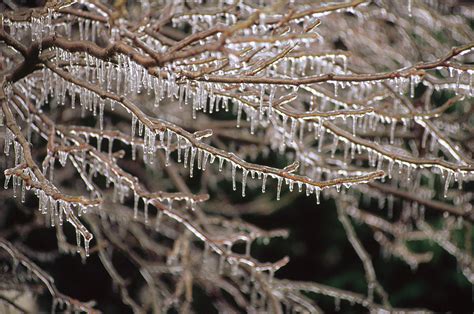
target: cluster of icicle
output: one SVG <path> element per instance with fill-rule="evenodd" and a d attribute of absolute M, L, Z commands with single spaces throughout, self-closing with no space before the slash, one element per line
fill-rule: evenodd
<path fill-rule="evenodd" d="M 245 51 L 239 55 L 223 55 L 221 51 L 204 51 L 196 57 L 174 60 L 164 65 L 147 68 L 130 56 L 118 52 L 106 60 L 85 52 L 72 52 L 59 47 L 51 47 L 41 53 L 52 56 L 37 73 L 15 83 L 25 94 L 38 88 L 41 94 L 33 97 L 38 111 L 47 106 L 60 110 L 67 106 L 74 110 L 79 103 L 82 117 L 91 115 L 97 118 L 98 128 L 74 129 L 69 134 L 79 137 L 69 142 L 86 146 L 95 140 L 97 149 L 48 151 L 48 157 L 43 164 L 43 176 L 49 171 L 49 181 L 40 181 L 25 164 L 22 148 L 10 128 L 5 128 L 4 154 L 8 157 L 13 143 L 14 167 L 5 170 L 5 189 L 12 182 L 14 197 L 21 189 L 21 200 L 25 202 L 25 190 L 32 189 L 38 198 L 40 212 L 46 216 L 52 226 L 68 221 L 76 228 L 77 246 L 80 252 L 82 236 L 87 257 L 92 234 L 76 218 L 84 213 L 95 211 L 97 207 L 65 201 L 52 183 L 56 158 L 63 168 L 70 161 L 91 188 L 93 178 L 100 174 L 106 178 L 106 188 L 113 184 L 112 200 L 125 204 L 128 198 L 133 198 L 133 219 L 141 219 L 141 203 L 145 225 L 149 222 L 149 205 L 156 208 L 155 231 L 161 231 L 163 214 L 183 225 L 204 243 L 203 256 L 204 264 L 216 266 L 219 275 L 227 274 L 241 282 L 242 292 L 250 294 L 252 308 L 269 308 L 267 293 L 260 291 L 266 284 L 282 294 L 290 293 L 292 284 L 274 281 L 274 273 L 289 261 L 286 257 L 275 263 L 260 263 L 251 257 L 251 244 L 258 239 L 286 235 L 279 232 L 267 233 L 237 229 L 230 235 L 211 237 L 190 221 L 188 214 L 209 197 L 184 193 L 147 192 L 140 184 L 139 180 L 120 169 L 113 151 L 115 140 L 130 147 L 132 160 L 136 161 L 139 153 L 145 166 L 156 167 L 158 150 L 164 150 L 166 167 L 172 158 L 189 170 L 189 176 L 194 177 L 195 168 L 203 171 L 215 163 L 220 173 L 226 166 L 230 173 L 233 191 L 237 190 L 237 181 L 241 182 L 241 196 L 245 197 L 249 179 L 261 180 L 261 192 L 266 193 L 268 177 L 276 180 L 276 199 L 280 200 L 284 183 L 289 189 L 314 194 L 318 205 L 322 190 L 334 187 L 327 195 L 336 198 L 335 192 L 360 184 L 358 191 L 377 198 L 380 208 L 388 207 L 392 219 L 394 195 L 376 194 L 363 184 L 379 178 L 390 180 L 405 188 L 415 187 L 422 198 L 432 198 L 434 188 L 427 189 L 421 186 L 422 176 L 428 177 L 431 186 L 436 174 L 444 180 L 443 196 L 447 199 L 453 180 L 461 191 L 463 181 L 472 181 L 474 170 L 460 157 L 459 148 L 440 137 L 430 126 L 430 119 L 438 116 L 412 112 L 405 107 L 397 96 L 414 99 L 416 88 L 422 84 L 433 90 L 449 89 L 464 97 L 473 97 L 473 69 L 451 64 L 432 68 L 450 80 L 440 84 L 424 79 L 424 73 L 407 74 L 402 70 L 384 79 L 350 80 L 327 79 L 322 83 L 294 84 L 290 81 L 329 74 L 343 77 L 357 74 L 348 67 L 349 54 L 344 52 L 308 52 L 315 45 L 325 42 L 315 31 L 302 32 L 306 28 L 312 28 L 327 12 L 316 12 L 287 22 L 296 35 L 272 40 L 274 24 L 286 15 L 261 12 L 244 2 L 240 2 L 241 16 L 223 11 L 216 13 L 187 13 L 183 1 L 177 5 L 180 12 L 170 20 L 173 27 L 190 26 L 190 33 L 195 34 L 219 23 L 223 27 L 229 27 L 257 12 L 260 22 L 243 29 L 237 35 L 226 39 L 224 45 L 230 51 Z M 250 135 L 267 130 L 276 140 L 270 144 L 272 150 L 285 154 L 286 150 L 294 150 L 294 162 L 282 169 L 251 164 L 235 154 L 217 149 L 205 143 L 213 134 L 212 130 L 189 132 L 168 121 L 148 116 L 143 109 L 151 109 L 157 112 L 171 103 L 190 112 L 195 120 L 199 112 L 211 114 L 222 111 L 233 111 L 238 129 L 248 121 Z M 110 31 L 112 41 L 118 41 L 123 30 L 98 21 L 47 10 L 44 15 L 25 22 L 6 18 L 1 20 L 11 36 L 21 38 L 30 36 L 34 43 L 54 34 L 67 38 L 77 37 L 81 41 L 96 43 L 101 31 Z M 430 158 L 419 160 L 402 147 L 406 144 L 396 136 L 396 131 L 405 131 L 419 125 L 424 129 L 421 147 L 435 154 L 439 149 L 455 159 L 456 163 Z M 424 224 L 425 207 L 409 204 L 401 217 L 407 220 L 410 215 L 419 217 L 419 228 L 432 236 L 453 255 L 466 264 L 464 255 L 455 250 L 447 239 Z M 107 129 L 106 114 L 118 108 L 126 112 L 131 120 L 130 135 L 115 135 Z M 308 290 L 371 306 L 365 299 L 312 286 L 295 290 Z M 148 47 L 165 55 L 170 47 L 144 32 L 139 37 Z M 389 128 L 388 139 L 370 141 L 358 135 Z M 224 35 L 220 34 L 196 42 L 197 46 L 210 45 Z M 179 254 L 169 254 L 167 266 L 179 265 Z M 60 21 L 62 16 L 75 19 L 78 34 L 73 34 L 72 23 Z M 470 198 L 454 195 L 454 205 L 466 204 Z M 207 67 L 221 68 L 208 75 L 194 75 Z M 388 247 L 390 242 L 379 232 L 375 239 Z M 243 243 L 246 249 L 242 255 L 234 253 L 233 248 Z M 364 216 L 355 208 L 350 208 L 349 215 L 358 218 Z M 409 254 L 408 264 L 416 266 L 421 261 Z M 403 247 L 398 246 L 392 251 L 404 258 Z M 391 101 L 392 111 L 382 108 L 383 101 Z M 356 13 L 351 6 L 333 11 Z M 309 134 L 316 145 L 304 147 Z M 144 100 L 152 105 L 147 108 L 136 105 Z M 320 161 L 324 153 L 330 160 L 327 165 Z M 102 153 L 104 139 L 108 146 L 108 154 Z M 83 0 L 85 6 L 93 12 L 96 8 Z M 258 41 L 242 40 L 251 36 L 260 37 Z M 412 15 L 412 1 L 408 1 L 408 13 Z M 228 82 L 226 78 L 239 78 L 243 80 Z M 360 164 L 359 159 L 367 160 L 367 165 Z M 0 110 L 0 124 L 5 120 Z M 319 182 L 323 177 L 332 183 Z M 330 162 L 340 167 L 334 170 Z M 473 53 L 471 48 L 462 54 Z M 264 280 L 256 280 L 265 273 Z M 229 5 L 224 0 L 219 6 Z M 255 83 L 260 78 L 270 79 Z M 179 209 L 190 209 L 182 214 Z M 449 131 L 455 134 L 456 126 Z M 270 80 L 281 79 L 283 83 Z M 358 167 L 349 167 L 359 162 Z"/>
<path fill-rule="evenodd" d="M 74 226 L 76 230 L 77 247 L 79 253 L 81 246 L 81 236 L 84 240 L 84 245 L 85 255 L 89 257 L 89 245 L 93 236 L 82 224 L 78 223 L 76 217 L 89 211 L 92 207 L 79 202 L 70 202 L 58 197 L 59 192 L 54 186 L 50 185 L 46 186 L 41 182 L 38 179 L 31 169 L 25 166 L 22 149 L 21 145 L 16 141 L 14 136 L 11 131 L 7 128 L 6 134 L 5 153 L 8 157 L 9 151 L 10 143 L 14 142 L 14 153 L 15 167 L 4 170 L 5 177 L 4 188 L 7 189 L 11 179 L 12 183 L 13 197 L 17 198 L 20 189 L 20 199 L 23 204 L 25 200 L 26 191 L 32 190 L 39 201 L 38 210 L 44 215 L 49 217 L 50 226 L 54 227 L 57 222 L 61 226 L 65 220 Z M 64 167 L 67 155 L 60 154 L 60 162 Z"/>
<path fill-rule="evenodd" d="M 307 195 L 315 193 L 318 203 L 320 191 L 323 187 L 304 180 L 298 181 L 296 176 L 294 180 L 274 172 L 268 173 L 258 169 L 247 168 L 237 161 L 232 154 L 208 150 L 204 147 L 196 147 L 194 140 L 198 141 L 213 134 L 209 133 L 186 134 L 163 121 L 158 125 L 145 118 L 139 119 L 133 108 L 120 100 L 119 97 L 104 97 L 87 86 L 80 86 L 61 77 L 48 69 L 43 69 L 42 76 L 27 79 L 26 85 L 33 86 L 41 81 L 44 85 L 43 92 L 43 98 L 37 102 L 38 109 L 50 95 L 57 100 L 58 105 L 64 105 L 67 94 L 71 100 L 71 108 L 75 108 L 76 100 L 80 104 L 82 117 L 89 110 L 93 116 L 98 116 L 100 130 L 103 130 L 104 110 L 106 104 L 112 110 L 118 105 L 123 106 L 131 115 L 131 137 L 143 136 L 142 147 L 144 163 L 153 164 L 157 146 L 165 149 L 167 161 L 171 152 L 171 147 L 176 142 L 177 162 L 183 162 L 185 167 L 189 167 L 191 178 L 197 158 L 197 169 L 205 170 L 208 162 L 212 164 L 217 158 L 220 171 L 226 162 L 230 164 L 234 189 L 237 169 L 242 169 L 242 195 L 245 196 L 246 183 L 248 175 L 252 178 L 262 179 L 262 193 L 266 190 L 267 176 L 277 179 L 277 199 L 279 199 L 283 181 L 293 190 L 293 185 L 297 183 L 301 192 L 305 186 Z M 74 77 L 83 78 L 103 88 L 103 91 L 112 91 L 116 94 L 132 95 L 142 93 L 154 93 L 156 106 L 165 98 L 178 98 L 180 103 L 192 102 L 193 112 L 200 110 L 206 111 L 207 98 L 211 99 L 208 110 L 212 112 L 215 98 L 215 110 L 219 111 L 219 107 L 227 109 L 229 97 L 213 94 L 212 84 L 206 88 L 201 83 L 192 88 L 188 79 L 187 84 L 177 84 L 174 72 L 164 72 L 168 79 L 162 79 L 162 75 L 152 76 L 142 67 L 126 57 L 119 54 L 116 65 L 84 54 L 85 67 L 71 67 L 67 73 Z M 57 63 L 62 60 L 71 62 L 80 58 L 60 49 L 55 49 Z M 302 120 L 291 119 L 292 123 L 290 134 L 294 134 L 296 122 L 299 121 L 302 129 L 306 123 Z M 320 131 L 322 122 L 317 123 L 307 123 L 309 130 L 313 127 Z M 132 159 L 135 159 L 137 146 L 132 139 Z M 239 121 L 240 111 L 243 107 L 241 102 L 237 102 L 237 121 Z M 271 105 L 266 105 L 267 116 L 272 116 L 273 109 Z M 282 118 L 285 124 L 288 117 L 282 112 L 276 112 Z M 252 121 L 257 121 L 257 117 L 264 116 L 254 113 Z M 98 136 L 98 147 L 101 147 L 102 138 Z M 260 99 L 260 107 L 263 112 L 263 99 Z M 351 115 L 354 120 L 359 113 Z M 348 187 L 352 184 L 348 182 L 344 186 Z M 287 169 L 286 173 L 296 171 Z M 265 90 L 262 86 L 262 95 Z M 338 189 L 340 184 L 335 185 Z"/>

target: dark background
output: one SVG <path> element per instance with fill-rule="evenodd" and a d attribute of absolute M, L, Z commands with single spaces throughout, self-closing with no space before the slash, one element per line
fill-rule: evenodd
<path fill-rule="evenodd" d="M 267 245 L 260 244 L 252 247 L 252 255 L 262 261 L 273 261 L 288 255 L 291 262 L 276 273 L 276 277 L 306 281 L 312 281 L 364 294 L 368 291 L 362 265 L 347 239 L 344 231 L 337 218 L 334 202 L 330 200 L 323 200 L 319 206 L 315 204 L 314 198 L 301 195 L 289 206 L 276 211 L 268 216 L 247 215 L 245 219 L 265 229 L 285 228 L 290 230 L 289 239 L 274 239 Z M 427 241 L 416 243 L 416 250 L 434 252 L 433 260 L 429 263 L 420 265 L 417 270 L 413 270 L 407 265 L 395 257 L 382 258 L 377 242 L 373 241 L 372 232 L 366 226 L 355 223 L 354 227 L 364 246 L 372 258 L 378 279 L 389 295 L 392 307 L 425 308 L 438 312 L 473 313 L 473 288 L 458 270 L 455 259 L 435 244 Z M 107 313 L 127 313 L 131 311 L 121 303 L 120 297 L 96 255 L 92 254 L 84 264 L 79 256 L 60 256 L 55 263 L 38 263 L 54 277 L 58 289 L 65 294 L 83 301 L 96 300 L 99 309 Z M 7 199 L 0 215 L 0 231 L 29 220 L 37 207 L 37 199 L 30 194 L 24 208 L 19 208 L 10 191 L 1 191 L 0 198 Z M 27 245 L 40 251 L 49 251 L 57 249 L 55 232 L 53 228 L 44 228 L 30 234 L 24 241 Z M 137 271 L 132 265 L 118 257 L 115 261 L 124 277 L 135 277 Z M 208 305 L 204 296 L 196 289 L 194 296 L 196 305 L 202 313 L 210 313 L 216 311 Z M 335 312 L 334 299 L 318 295 L 312 295 L 321 307 L 328 312 Z M 365 313 L 366 309 L 341 301 L 340 313 Z M 46 292 L 38 301 L 45 312 L 50 312 L 51 300 Z M 38 4 L 43 1 L 16 1 L 25 4 Z M 66 227 L 69 238 L 74 239 L 73 229 Z M 466 185 L 465 189 L 473 191 L 474 187 Z M 2 170 L 0 180 L 4 179 Z M 235 197 L 240 197 L 238 190 Z M 268 187 L 269 191 L 275 187 Z"/>

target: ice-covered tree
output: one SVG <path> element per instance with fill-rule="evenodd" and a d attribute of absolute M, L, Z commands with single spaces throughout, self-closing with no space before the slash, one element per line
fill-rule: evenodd
<path fill-rule="evenodd" d="M 470 283 L 474 283 L 472 252 L 472 183 L 474 171 L 473 83 L 474 59 L 473 5 L 459 1 L 412 0 L 294 1 L 201 0 L 155 1 L 50 1 L 32 8 L 10 0 L 0 3 L 0 125 L 4 142 L 0 165 L 7 191 L 0 193 L 0 262 L 0 302 L 13 309 L 25 310 L 15 297 L 25 294 L 52 294 L 52 310 L 97 312 L 101 304 L 80 301 L 61 293 L 48 273 L 37 263 L 53 263 L 60 254 L 77 254 L 87 263 L 88 256 L 97 255 L 124 303 L 135 312 L 193 311 L 194 287 L 199 287 L 219 312 L 320 312 L 315 296 L 322 295 L 360 305 L 372 311 L 392 309 L 389 295 L 378 281 L 373 263 L 354 227 L 354 221 L 369 226 L 382 251 L 403 261 L 413 268 L 432 259 L 432 252 L 411 250 L 410 242 L 432 240 L 455 258 L 460 271 Z M 255 259 L 252 247 L 287 234 L 286 230 L 262 230 L 241 218 L 246 214 L 267 214 L 292 201 L 292 195 L 299 192 L 314 198 L 314 210 L 329 210 L 319 205 L 322 198 L 335 200 L 338 218 L 364 268 L 367 289 L 364 295 L 316 283 L 285 280 L 274 273 L 292 261 L 284 256 L 274 263 Z M 24 236 L 46 225 L 56 231 L 57 251 L 39 252 L 23 243 Z M 6 218 L 12 194 L 18 209 L 29 212 L 29 218 L 11 225 Z M 118 254 L 134 265 L 140 278 L 128 278 L 114 261 Z M 38 212 L 22 204 L 34 195 Z"/>

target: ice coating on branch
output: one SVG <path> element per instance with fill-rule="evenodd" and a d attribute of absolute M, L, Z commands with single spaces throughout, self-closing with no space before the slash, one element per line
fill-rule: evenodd
<path fill-rule="evenodd" d="M 61 225 L 63 219 L 70 219 L 76 229 L 77 250 L 88 255 L 91 237 L 73 217 L 89 212 L 86 219 L 99 215 L 102 223 L 138 240 L 150 257 L 170 261 L 155 273 L 147 262 L 140 266 L 140 273 L 149 285 L 161 271 L 172 273 L 172 279 L 182 276 L 183 296 L 197 283 L 188 272 L 189 241 L 193 253 L 203 249 L 206 261 L 199 268 L 202 273 L 225 279 L 242 292 L 245 309 L 260 312 L 272 311 L 273 300 L 284 301 L 285 311 L 312 312 L 299 290 L 273 275 L 283 263 L 259 263 L 251 257 L 251 245 L 256 240 L 269 238 L 236 219 L 234 209 L 226 203 L 216 212 L 227 211 L 224 218 L 207 216 L 212 207 L 195 205 L 208 198 L 188 193 L 147 191 L 144 186 L 169 190 L 186 188 L 187 180 L 180 184 L 181 167 L 189 168 L 191 178 L 196 168 L 206 173 L 200 179 L 204 190 L 219 190 L 220 180 L 231 179 L 234 191 L 241 177 L 241 197 L 250 197 L 260 179 L 262 192 L 271 187 L 280 199 L 283 182 L 292 192 L 296 183 L 299 192 L 314 193 L 318 205 L 322 189 L 325 197 L 349 203 L 340 205 L 348 214 L 356 212 L 360 196 L 376 200 L 381 210 L 378 217 L 358 215 L 358 219 L 377 230 L 376 239 L 382 248 L 414 265 L 420 264 L 398 235 L 410 236 L 409 224 L 429 232 L 418 220 L 424 220 L 424 207 L 417 203 L 439 202 L 433 190 L 440 176 L 446 202 L 434 203 L 451 213 L 442 219 L 448 228 L 451 214 L 467 217 L 470 199 L 462 190 L 462 181 L 472 181 L 469 156 L 459 144 L 464 135 L 456 115 L 468 112 L 469 99 L 461 101 L 444 114 L 450 106 L 435 107 L 431 102 L 441 91 L 450 90 L 460 95 L 472 96 L 472 71 L 463 64 L 466 51 L 434 68 L 420 71 L 410 65 L 425 67 L 430 63 L 418 63 L 410 54 L 385 46 L 382 59 L 379 44 L 364 32 L 351 30 L 367 24 L 366 32 L 373 31 L 371 20 L 384 20 L 399 26 L 398 19 L 408 22 L 404 4 L 394 15 L 385 5 L 369 6 L 355 2 L 330 3 L 326 6 L 288 3 L 288 12 L 281 13 L 278 6 L 219 1 L 215 10 L 199 12 L 214 3 L 174 3 L 169 12 L 171 24 L 197 36 L 176 39 L 144 25 L 135 29 L 126 27 L 124 15 L 110 24 L 92 20 L 90 16 L 107 20 L 108 13 L 101 6 L 85 1 L 71 7 L 77 11 L 41 16 L 33 15 L 30 23 L 7 20 L 5 29 L 16 38 L 32 37 L 35 44 L 54 33 L 55 43 L 39 48 L 44 58 L 38 72 L 14 84 L 19 90 L 8 100 L 17 120 L 23 119 L 29 132 L 27 143 L 35 143 L 36 134 L 48 139 L 48 122 L 42 118 L 55 111 L 62 112 L 52 121 L 62 125 L 42 164 L 52 183 L 60 182 L 71 167 L 92 197 L 106 196 L 123 205 L 93 210 L 80 202 L 62 200 L 46 189 L 34 189 L 40 200 L 40 209 L 51 226 Z M 368 274 L 368 293 L 362 297 L 312 286 L 302 289 L 334 296 L 337 309 L 341 299 L 359 303 L 373 310 L 373 303 L 385 298 Z M 39 182 L 25 166 L 25 155 L 14 134 L 6 127 L 4 151 L 9 156 L 12 142 L 14 154 L 5 164 Z M 440 23 L 431 23 L 430 2 L 413 10 L 409 0 L 408 12 L 437 31 Z M 5 188 L 12 180 L 15 197 L 21 191 L 22 202 L 30 185 L 10 170 L 5 173 Z M 59 42 L 63 37 L 99 43 L 84 49 Z M 87 125 L 97 125 L 81 131 L 69 124 L 69 116 L 79 116 L 79 110 Z M 325 34 L 334 29 L 343 35 L 338 43 L 345 51 L 336 51 Z M 140 234 L 140 228 L 147 228 L 148 216 L 155 215 L 156 237 Z M 268 167 L 263 159 L 275 156 L 287 167 L 281 168 Z M 101 239 L 94 251 L 100 254 L 114 245 Z M 104 261 L 122 293 L 124 289 L 119 275 Z M 458 254 L 444 237 L 436 237 L 453 255 Z M 159 249 L 155 246 L 162 237 L 174 244 Z M 142 10 L 149 10 L 150 24 L 156 16 L 148 5 L 143 2 Z M 433 61 L 435 56 L 420 51 L 420 59 Z M 113 49 L 103 46 L 103 36 L 109 36 Z M 396 192 L 416 198 L 400 202 Z M 458 42 L 463 42 L 463 33 L 452 27 Z M 245 244 L 245 254 L 235 253 L 239 244 Z M 185 304 L 177 295 L 168 304 Z M 237 129 L 226 122 L 231 117 L 237 121 Z M 57 169 L 53 178 L 56 159 L 65 169 Z M 435 50 L 442 54 L 445 44 L 439 43 Z M 211 166 L 216 157 L 218 161 L 218 173 Z M 461 191 L 451 190 L 453 178 Z M 410 28 L 414 35 L 421 37 L 418 28 Z M 337 23 L 331 22 L 331 14 L 337 14 Z M 108 151 L 102 144 L 104 138 L 108 140 Z M 221 111 L 234 110 L 223 118 Z M 403 37 L 404 48 L 412 44 Z M 357 49 L 358 42 L 365 44 L 363 49 Z M 467 208 L 461 214 L 455 208 Z M 433 43 L 427 41 L 427 52 Z M 367 259 L 361 258 L 367 270 Z M 214 32 L 208 37 L 201 32 Z M 100 181 L 105 176 L 105 189 Z M 349 28 L 346 19 L 353 19 Z"/>

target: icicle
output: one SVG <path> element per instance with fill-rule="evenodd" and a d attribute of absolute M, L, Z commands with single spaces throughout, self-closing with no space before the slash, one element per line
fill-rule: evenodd
<path fill-rule="evenodd" d="M 406 181 L 409 182 L 411 181 L 411 173 L 412 167 L 409 165 L 407 165 Z"/>
<path fill-rule="evenodd" d="M 4 188 L 4 189 L 8 189 L 8 184 L 12 175 L 5 175 Z"/>
<path fill-rule="evenodd" d="M 138 124 L 138 136 L 142 136 L 144 128 L 144 125 L 143 124 L 139 119 Z"/>
<path fill-rule="evenodd" d="M 315 187 L 315 192 L 317 204 L 320 204 L 320 193 L 321 189 L 319 187 Z"/>
<path fill-rule="evenodd" d="M 77 253 L 80 253 L 81 249 L 81 236 L 79 231 L 76 227 L 76 235 L 77 249 Z"/>
<path fill-rule="evenodd" d="M 382 154 L 377 154 L 377 170 L 381 170 L 383 165 L 383 158 Z"/>
<path fill-rule="evenodd" d="M 177 136 L 177 162 L 180 163 L 181 163 L 182 151 L 181 140 L 180 136 Z"/>
<path fill-rule="evenodd" d="M 297 120 L 293 118 L 291 118 L 290 131 L 289 135 L 290 137 L 290 141 L 293 141 L 294 139 L 296 128 L 296 122 Z"/>
<path fill-rule="evenodd" d="M 202 168 L 202 159 L 203 151 L 199 149 L 198 148 L 197 157 L 197 168 L 201 170 Z"/>
<path fill-rule="evenodd" d="M 275 95 L 276 87 L 275 85 L 271 85 L 269 99 L 268 114 L 267 112 L 268 117 L 270 117 L 272 112 L 273 106 L 273 102 Z"/>
<path fill-rule="evenodd" d="M 396 119 L 392 119 L 391 121 L 390 134 L 390 144 L 393 144 L 394 142 L 394 137 L 397 120 Z"/>
<path fill-rule="evenodd" d="M 463 173 L 461 172 L 459 172 L 459 175 L 457 180 L 458 184 L 458 189 L 461 190 L 462 190 L 463 180 Z"/>
<path fill-rule="evenodd" d="M 357 118 L 356 116 L 352 116 L 352 135 L 354 135 L 355 137 L 356 133 Z"/>
<path fill-rule="evenodd" d="M 84 243 L 85 253 L 86 257 L 89 257 L 89 253 L 90 239 L 84 238 Z"/>
<path fill-rule="evenodd" d="M 232 166 L 231 170 L 232 174 L 232 181 L 233 191 L 236 191 L 236 164 L 233 162 L 231 162 Z"/>
<path fill-rule="evenodd" d="M 19 183 L 19 178 L 15 176 L 13 176 L 12 189 L 13 187 L 13 197 L 16 198 L 17 196 L 16 189 Z"/>
<path fill-rule="evenodd" d="M 109 157 L 111 157 L 113 152 L 113 142 L 114 140 L 111 136 L 108 140 L 108 153 Z"/>
<path fill-rule="evenodd" d="M 148 224 L 148 201 L 147 199 L 143 199 L 144 203 L 144 218 L 145 224 Z"/>
<path fill-rule="evenodd" d="M 285 182 L 288 186 L 290 192 L 293 192 L 294 182 L 293 180 L 289 179 L 285 179 Z"/>
<path fill-rule="evenodd" d="M 240 101 L 238 104 L 237 119 L 237 123 L 236 127 L 239 128 L 240 126 L 241 117 L 242 111 L 242 104 Z"/>
<path fill-rule="evenodd" d="M 417 86 L 415 86 L 417 82 L 416 77 L 412 76 L 410 78 L 410 98 L 414 98 L 415 94 L 415 87 Z"/>
<path fill-rule="evenodd" d="M 131 136 L 133 137 L 135 136 L 135 132 L 137 120 L 138 119 L 136 115 L 132 113 L 132 117 L 131 132 Z"/>
<path fill-rule="evenodd" d="M 392 173 L 394 162 L 394 160 L 393 159 L 389 159 L 388 172 L 388 176 L 390 180 L 392 177 Z"/>
<path fill-rule="evenodd" d="M 457 70 L 456 73 L 456 91 L 459 92 L 460 85 L 462 73 L 463 73 L 461 70 Z"/>
<path fill-rule="evenodd" d="M 59 157 L 59 161 L 62 167 L 65 167 L 67 161 L 68 153 L 69 152 L 63 151 L 59 151 L 58 153 Z"/>
<path fill-rule="evenodd" d="M 160 100 L 161 96 L 160 93 L 161 87 L 161 83 L 160 85 L 161 80 L 156 78 L 153 79 L 153 80 L 155 100 L 154 103 L 154 107 L 157 108 L 159 107 Z M 159 77 L 159 74 L 158 75 Z"/>
<path fill-rule="evenodd" d="M 324 139 L 324 134 L 325 134 L 324 132 L 320 132 L 319 135 L 318 147 L 317 148 L 318 152 L 321 152 L 322 147 Z"/>
<path fill-rule="evenodd" d="M 261 86 L 260 96 L 259 111 L 259 120 L 261 120 L 263 115 L 263 103 L 265 91 L 265 86 L 263 83 Z"/>
<path fill-rule="evenodd" d="M 207 162 L 209 157 L 209 153 L 206 151 L 204 151 L 204 153 L 201 167 L 202 169 L 202 171 L 205 171 L 206 170 Z"/>
<path fill-rule="evenodd" d="M 6 156 L 9 156 L 10 146 L 15 137 L 12 131 L 8 128 L 6 128 L 5 133 L 5 137 L 4 152 Z"/>
<path fill-rule="evenodd" d="M 448 171 L 448 172 L 447 176 L 445 180 L 444 191 L 444 198 L 448 197 L 447 196 L 447 194 L 450 183 L 453 173 L 452 171 Z"/>
<path fill-rule="evenodd" d="M 266 189 L 266 185 L 267 175 L 266 173 L 263 173 L 262 186 L 262 193 L 265 193 Z"/>
<path fill-rule="evenodd" d="M 219 172 L 221 172 L 223 168 L 224 158 L 223 159 L 220 155 L 218 158 L 219 158 L 219 164 L 218 168 Z"/>
<path fill-rule="evenodd" d="M 334 158 L 336 150 L 337 150 L 338 142 L 338 136 L 334 136 L 334 140 L 333 145 L 331 151 L 331 158 Z"/>
<path fill-rule="evenodd" d="M 187 168 L 188 160 L 189 152 L 189 148 L 185 147 L 184 146 L 184 151 L 183 164 L 184 168 Z"/>
<path fill-rule="evenodd" d="M 49 180 L 52 181 L 53 181 L 53 179 L 55 159 L 52 155 L 49 160 L 49 172 L 50 170 L 49 176 Z"/>
<path fill-rule="evenodd" d="M 103 119 L 104 111 L 104 104 L 103 100 L 100 100 L 99 103 L 99 125 L 101 132 L 103 129 L 103 121 L 104 117 Z"/>
<path fill-rule="evenodd" d="M 195 147 L 191 147 L 191 153 L 189 165 L 190 169 L 190 176 L 192 179 L 193 175 L 194 162 L 196 155 L 196 149 Z"/>
<path fill-rule="evenodd" d="M 136 160 L 136 145 L 133 140 L 133 138 L 131 144 L 132 156 L 132 160 Z"/>
<path fill-rule="evenodd" d="M 246 169 L 243 169 L 242 176 L 242 197 L 245 197 L 245 193 L 246 183 L 248 172 Z"/>
<path fill-rule="evenodd" d="M 278 177 L 277 180 L 278 180 L 277 191 L 277 200 L 280 200 L 280 196 L 281 192 L 282 182 L 283 182 L 281 177 Z"/>
<path fill-rule="evenodd" d="M 14 144 L 14 154 L 15 166 L 17 166 L 20 162 L 22 156 L 21 155 L 22 153 L 21 144 L 15 141 Z"/>
<path fill-rule="evenodd" d="M 138 208 L 139 196 L 134 190 L 134 214 L 133 218 L 136 220 L 138 216 Z"/>

